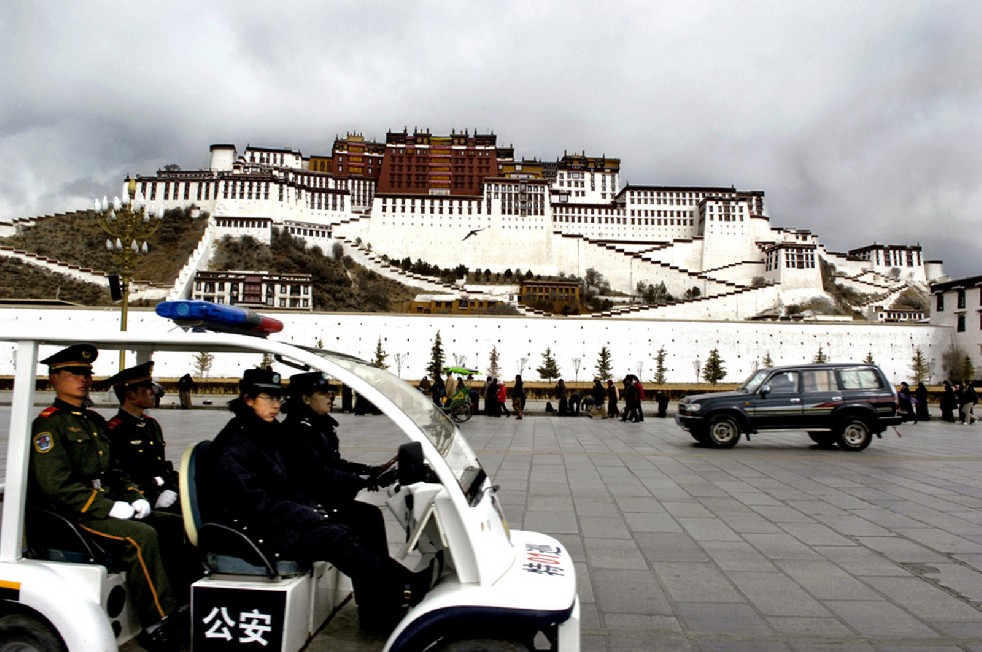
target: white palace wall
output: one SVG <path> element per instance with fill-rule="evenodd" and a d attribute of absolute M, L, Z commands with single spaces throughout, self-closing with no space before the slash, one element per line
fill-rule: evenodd
<path fill-rule="evenodd" d="M 649 381 L 653 375 L 658 347 L 666 348 L 667 382 L 695 382 L 697 362 L 702 366 L 710 350 L 717 347 L 724 362 L 727 382 L 743 380 L 768 353 L 775 364 L 810 362 L 820 346 L 831 361 L 864 360 L 869 353 L 894 383 L 910 379 L 910 362 L 917 346 L 933 366 L 931 381 L 939 379 L 941 352 L 951 346 L 952 328 L 927 324 L 817 323 L 673 321 L 572 318 L 474 317 L 427 315 L 325 313 L 292 314 L 268 312 L 286 324 L 278 339 L 311 346 L 323 341 L 323 347 L 371 359 L 380 337 L 392 372 L 396 371 L 394 353 L 407 355 L 400 376 L 418 381 L 429 361 L 433 339 L 439 330 L 448 365 L 463 355 L 462 364 L 486 371 L 492 347 L 497 349 L 502 376 L 510 380 L 522 369 L 520 358 L 526 359 L 522 377 L 535 381 L 545 348 L 550 347 L 565 379 L 589 380 L 594 374 L 599 351 L 605 344 L 610 349 L 615 378 L 632 372 Z M 86 334 L 119 327 L 119 309 L 0 307 L 0 328 L 4 333 L 70 329 L 84 342 Z M 260 362 L 257 356 L 218 354 L 209 375 L 213 377 L 234 377 Z M 193 370 L 192 354 L 161 354 L 154 359 L 156 376 L 175 378 Z M 129 328 L 164 333 L 176 327 L 145 308 L 130 308 Z M 13 345 L 0 341 L 0 375 L 12 375 Z M 96 376 L 115 374 L 118 357 L 106 354 L 95 363 Z M 277 364 L 274 368 L 286 376 L 294 370 Z M 581 359 L 579 374 L 575 373 L 574 357 Z"/>

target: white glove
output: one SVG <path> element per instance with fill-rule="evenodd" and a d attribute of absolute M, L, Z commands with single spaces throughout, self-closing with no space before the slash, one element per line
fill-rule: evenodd
<path fill-rule="evenodd" d="M 135 508 L 128 503 L 121 501 L 114 502 L 114 504 L 109 513 L 109 517 L 126 520 L 132 518 L 135 512 Z"/>
<path fill-rule="evenodd" d="M 131 504 L 135 512 L 135 519 L 141 519 L 147 516 L 152 511 L 149 502 L 145 499 L 138 499 Z"/>
<path fill-rule="evenodd" d="M 164 490 L 159 496 L 154 507 L 156 509 L 164 509 L 173 505 L 176 501 L 178 496 L 177 493 L 172 490 Z"/>

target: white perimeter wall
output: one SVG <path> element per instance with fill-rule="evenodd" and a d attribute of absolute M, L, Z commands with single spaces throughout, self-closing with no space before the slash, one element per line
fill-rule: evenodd
<path fill-rule="evenodd" d="M 668 382 L 694 382 L 696 358 L 703 364 L 710 349 L 718 348 L 727 371 L 726 382 L 743 380 L 768 352 L 776 364 L 810 362 L 820 346 L 832 361 L 861 361 L 870 353 L 894 384 L 910 378 L 910 361 L 917 346 L 934 365 L 931 382 L 939 378 L 941 352 L 951 346 L 952 328 L 926 324 L 904 325 L 869 324 L 615 320 L 583 318 L 462 317 L 419 315 L 325 313 L 293 314 L 268 312 L 286 324 L 278 339 L 314 347 L 322 339 L 324 347 L 371 359 L 380 337 L 392 372 L 396 372 L 394 353 L 408 354 L 400 376 L 418 381 L 429 361 L 434 335 L 440 331 L 447 363 L 454 364 L 454 354 L 466 356 L 465 365 L 486 371 L 492 346 L 497 348 L 502 376 L 511 380 L 520 369 L 519 358 L 527 358 L 523 378 L 535 381 L 545 347 L 551 347 L 565 379 L 575 379 L 573 358 L 581 358 L 578 380 L 592 379 L 599 351 L 604 344 L 610 347 L 615 378 L 633 372 L 648 381 L 654 374 L 656 351 L 665 346 Z M 79 341 L 85 341 L 86 334 L 119 327 L 119 310 L 111 309 L 0 308 L 0 332 L 9 333 L 58 328 L 77 333 Z M 219 354 L 209 375 L 213 377 L 239 376 L 244 369 L 260 363 L 258 356 Z M 176 378 L 193 369 L 193 354 L 160 354 L 156 359 L 155 376 Z M 130 308 L 129 328 L 164 333 L 176 327 L 147 309 Z M 12 375 L 13 345 L 0 341 L 0 375 Z M 115 374 L 119 356 L 108 354 L 96 361 L 95 372 L 99 376 Z M 277 363 L 276 370 L 287 376 L 294 371 Z M 39 365 L 39 375 L 47 372 Z"/>

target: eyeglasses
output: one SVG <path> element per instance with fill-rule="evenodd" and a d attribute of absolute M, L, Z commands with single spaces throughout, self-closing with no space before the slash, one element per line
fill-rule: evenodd
<path fill-rule="evenodd" d="M 284 396 L 275 396 L 263 393 L 260 394 L 256 397 L 272 403 L 282 404 L 285 400 Z"/>

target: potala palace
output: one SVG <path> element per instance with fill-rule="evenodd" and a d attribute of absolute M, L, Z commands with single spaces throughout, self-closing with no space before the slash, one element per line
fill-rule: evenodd
<path fill-rule="evenodd" d="M 822 294 L 821 259 L 835 266 L 836 282 L 872 297 L 869 305 L 855 306 L 876 319 L 876 310 L 888 307 L 898 292 L 913 284 L 922 288 L 943 275 L 941 261 L 924 261 L 919 245 L 871 243 L 845 253 L 829 252 L 811 231 L 773 226 L 765 210 L 764 191 L 719 187 L 691 187 L 621 184 L 619 159 L 565 153 L 555 162 L 516 159 L 513 148 L 499 146 L 495 134 L 456 133 L 445 136 L 405 131 L 388 133 L 383 144 L 353 133 L 335 140 L 330 156 L 306 155 L 294 150 L 223 144 L 211 145 L 210 169 L 192 171 L 171 169 L 129 180 L 147 201 L 164 208 L 196 207 L 212 215 L 208 238 L 248 234 L 268 243 L 272 228 L 283 228 L 328 251 L 338 241 L 360 261 L 381 266 L 380 254 L 393 261 L 407 257 L 450 268 L 460 265 L 497 272 L 518 268 L 542 275 L 583 275 L 590 267 L 603 273 L 614 289 L 632 295 L 638 283 L 663 284 L 671 295 L 699 297 L 659 307 L 632 306 L 613 310 L 603 316 L 738 320 L 779 313 L 784 305 Z M 194 267 L 206 269 L 207 252 Z"/>

